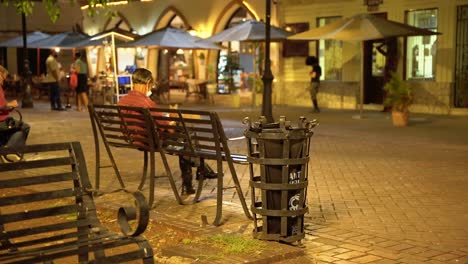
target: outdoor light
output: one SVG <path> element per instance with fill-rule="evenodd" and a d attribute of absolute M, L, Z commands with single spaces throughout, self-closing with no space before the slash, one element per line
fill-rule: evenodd
<path fill-rule="evenodd" d="M 58 52 L 56 53 L 60 52 L 60 47 L 59 49 L 58 47 L 54 49 L 56 51 L 54 52 Z"/>
<path fill-rule="evenodd" d="M 189 29 L 187 31 L 189 34 L 193 36 L 197 36 L 197 30 L 193 29 L 195 28 L 189 27 Z"/>
<path fill-rule="evenodd" d="M 176 54 L 182 55 L 183 53 L 184 55 L 184 51 L 181 49 L 177 49 Z"/>
<path fill-rule="evenodd" d="M 168 50 L 166 48 L 164 51 L 164 54 L 167 54 L 168 52 Z"/>

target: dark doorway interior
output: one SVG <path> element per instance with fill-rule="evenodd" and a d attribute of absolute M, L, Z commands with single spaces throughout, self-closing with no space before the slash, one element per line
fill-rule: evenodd
<path fill-rule="evenodd" d="M 385 96 L 383 88 L 385 84 L 388 80 L 392 71 L 396 71 L 398 57 L 397 46 L 397 38 L 391 38 L 387 39 L 366 41 L 363 43 L 364 47 L 364 59 L 363 63 L 364 69 L 364 104 L 382 104 Z M 373 14 L 383 18 L 387 18 L 387 13 Z"/>
<path fill-rule="evenodd" d="M 459 107 L 468 108 L 468 61 L 467 57 L 468 51 L 468 5 L 463 6 L 459 6 L 457 10 L 457 25 L 456 48 L 456 54 L 455 77 L 454 107 Z"/>

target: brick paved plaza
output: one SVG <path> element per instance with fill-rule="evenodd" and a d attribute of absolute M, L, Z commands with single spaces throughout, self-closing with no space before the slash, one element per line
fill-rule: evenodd
<path fill-rule="evenodd" d="M 354 111 L 325 110 L 319 114 L 313 114 L 306 108 L 274 107 L 274 114 L 277 119 L 280 114 L 295 122 L 301 114 L 310 118 L 318 118 L 320 122 L 312 139 L 308 195 L 310 213 L 306 215 L 307 236 L 304 242 L 304 255 L 294 258 L 288 256 L 282 263 L 457 263 L 468 263 L 468 125 L 468 117 L 421 115 L 412 114 L 408 128 L 394 128 L 387 113 L 365 111 L 363 119 L 352 118 L 358 113 Z M 236 194 L 226 193 L 223 216 L 224 224 L 220 227 L 200 227 L 200 214 L 207 214 L 210 222 L 214 214 L 213 181 L 208 181 L 205 193 L 207 199 L 195 205 L 185 206 L 178 205 L 172 195 L 167 180 L 157 180 L 155 217 L 195 232 L 226 232 L 251 233 L 252 225 L 243 214 Z M 94 179 L 94 144 L 88 113 L 75 111 L 51 112 L 46 101 L 35 102 L 35 109 L 21 109 L 24 120 L 32 126 L 28 144 L 68 141 L 80 141 L 84 147 L 90 176 Z M 251 108 L 231 109 L 218 100 L 215 106 L 185 105 L 181 107 L 209 109 L 218 111 L 230 136 L 241 136 L 245 127 L 240 121 L 246 116 L 257 117 L 260 110 Z M 142 162 L 142 155 L 118 150 L 117 159 L 128 182 L 133 186 L 137 184 Z M 249 178 L 247 167 L 238 165 L 237 170 L 250 205 Z M 103 180 L 103 187 L 111 191 L 116 183 L 109 168 Z M 232 152 L 241 152 L 245 147 L 245 142 L 237 142 L 232 145 Z M 177 160 L 171 158 L 171 165 L 178 179 L 180 175 L 177 169 Z M 257 258 L 256 263 L 268 263 Z M 226 174 L 226 181 L 229 185 L 230 176 Z M 157 173 L 162 172 L 158 162 Z"/>

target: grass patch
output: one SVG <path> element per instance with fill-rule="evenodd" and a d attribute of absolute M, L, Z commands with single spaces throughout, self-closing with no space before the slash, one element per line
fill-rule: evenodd
<path fill-rule="evenodd" d="M 257 251 L 263 248 L 265 244 L 260 241 L 251 238 L 247 238 L 239 235 L 225 234 L 221 234 L 217 235 L 209 236 L 209 240 L 216 242 L 216 246 L 223 248 L 224 253 L 249 253 Z"/>

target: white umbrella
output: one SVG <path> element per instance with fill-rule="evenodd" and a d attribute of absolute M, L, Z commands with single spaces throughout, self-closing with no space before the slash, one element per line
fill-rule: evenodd
<path fill-rule="evenodd" d="M 210 37 L 200 41 L 201 43 L 210 42 L 241 41 L 256 42 L 260 42 L 265 40 L 266 30 L 266 24 L 262 21 L 250 20 L 246 21 L 229 28 Z M 271 26 L 270 31 L 270 41 L 279 41 L 285 39 L 293 34 L 292 32 L 289 32 L 277 27 Z M 254 55 L 254 85 L 253 90 L 255 88 L 256 68 L 256 63 L 255 52 Z M 254 105 L 256 98 L 256 94 L 255 90 L 254 90 L 252 94 L 252 100 Z"/>
<path fill-rule="evenodd" d="M 358 41 L 375 40 L 403 36 L 433 35 L 441 33 L 415 27 L 405 24 L 381 18 L 371 14 L 359 14 L 352 17 L 341 19 L 321 27 L 312 29 L 295 35 L 288 38 L 289 39 L 300 40 L 317 40 L 324 39 L 350 41 Z M 363 69 L 363 57 L 364 53 L 361 49 L 361 70 L 360 93 L 360 117 L 362 117 L 363 97 L 363 83 L 362 79 Z"/>
<path fill-rule="evenodd" d="M 167 27 L 152 32 L 145 35 L 134 41 L 118 45 L 120 47 L 142 47 L 155 48 L 178 49 L 221 49 L 220 46 L 213 43 L 207 42 L 199 42 L 201 38 L 191 35 L 187 32 L 176 28 Z"/>

